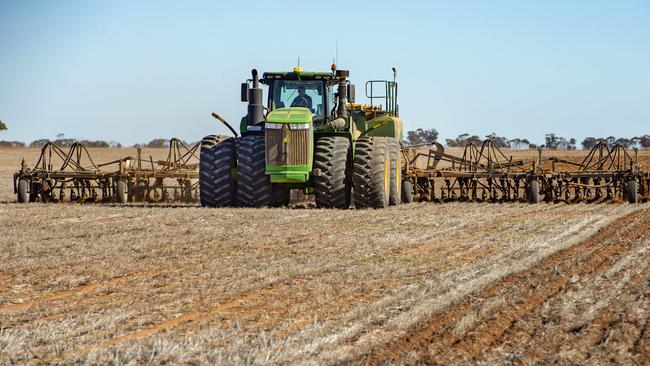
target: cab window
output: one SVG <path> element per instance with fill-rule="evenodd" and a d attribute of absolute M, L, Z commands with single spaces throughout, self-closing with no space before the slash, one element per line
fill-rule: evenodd
<path fill-rule="evenodd" d="M 289 107 L 304 107 L 310 109 L 313 114 L 317 116 L 325 116 L 325 111 L 323 87 L 323 83 L 319 81 L 281 80 L 278 80 L 273 83 L 273 109 Z"/>

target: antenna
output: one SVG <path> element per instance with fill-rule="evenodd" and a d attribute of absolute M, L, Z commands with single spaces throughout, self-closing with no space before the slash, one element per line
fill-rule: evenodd
<path fill-rule="evenodd" d="M 335 42 L 335 60 L 334 64 L 338 64 L 338 42 Z"/>
<path fill-rule="evenodd" d="M 297 66 L 300 67 L 300 57 L 298 57 L 298 62 Z"/>

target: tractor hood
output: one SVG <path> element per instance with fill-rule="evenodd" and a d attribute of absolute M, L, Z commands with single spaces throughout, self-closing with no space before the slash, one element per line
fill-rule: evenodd
<path fill-rule="evenodd" d="M 306 108 L 300 107 L 291 107 L 289 108 L 282 108 L 276 109 L 268 113 L 266 117 L 266 122 L 277 123 L 308 123 L 312 121 L 312 114 L 310 110 Z"/>

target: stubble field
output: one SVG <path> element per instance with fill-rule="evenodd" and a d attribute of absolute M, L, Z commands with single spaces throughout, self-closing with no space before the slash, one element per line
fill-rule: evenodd
<path fill-rule="evenodd" d="M 50 205 L 1 203 L 0 212 L 0 363 L 127 364 L 151 363 L 262 364 L 368 364 L 407 363 L 458 364 L 462 363 L 497 364 L 509 363 L 648 364 L 650 357 L 650 335 L 646 332 L 650 307 L 650 273 L 647 260 L 650 243 L 650 206 L 646 204 L 565 205 L 485 204 L 413 204 L 381 210 L 209 209 L 195 207 L 155 206 Z M 13 202 L 10 174 L 20 164 L 1 150 L 0 183 L 2 202 Z M 133 154 L 115 150 L 116 157 Z"/>

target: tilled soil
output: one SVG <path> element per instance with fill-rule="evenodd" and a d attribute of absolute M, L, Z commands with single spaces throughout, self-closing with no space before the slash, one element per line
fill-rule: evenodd
<path fill-rule="evenodd" d="M 449 364 L 466 363 L 491 364 L 500 363 L 531 364 L 567 363 L 578 364 L 647 364 L 650 360 L 650 334 L 646 332 L 650 309 L 650 273 L 648 269 L 647 250 L 650 246 L 650 210 L 628 214 L 601 229 L 590 238 L 550 256 L 531 268 L 505 277 L 483 290 L 428 319 L 398 338 L 377 346 L 371 352 L 352 362 L 365 364 L 408 363 Z M 489 306 L 496 301 L 499 306 Z"/>
<path fill-rule="evenodd" d="M 198 207 L 65 205 L 0 205 L 0 363 L 188 364 L 359 364 L 422 363 L 445 364 L 474 363 L 647 363 L 648 262 L 650 212 L 647 205 L 454 204 L 412 204 L 381 210 L 203 209 Z"/>

